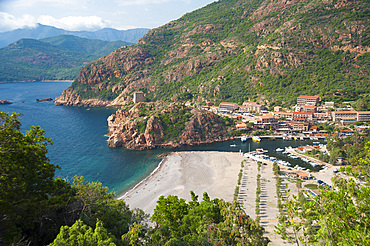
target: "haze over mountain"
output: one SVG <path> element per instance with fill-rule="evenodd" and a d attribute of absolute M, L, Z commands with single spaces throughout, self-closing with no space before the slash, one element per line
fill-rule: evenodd
<path fill-rule="evenodd" d="M 59 103 L 71 105 L 89 105 L 91 99 L 101 99 L 100 105 L 120 105 L 131 102 L 133 91 L 142 90 L 147 100 L 169 100 L 174 96 L 183 101 L 189 100 L 200 102 L 211 100 L 217 103 L 221 101 L 239 102 L 258 100 L 271 105 L 291 105 L 300 94 L 317 95 L 332 100 L 338 89 L 351 100 L 368 94 L 370 90 L 369 74 L 370 70 L 370 32 L 369 27 L 370 5 L 368 0 L 349 1 L 283 0 L 220 0 L 158 28 L 151 30 L 135 45 L 120 49 L 89 64 L 81 71 L 78 79 L 63 94 L 59 99 Z"/>
<path fill-rule="evenodd" d="M 137 43 L 139 38 L 140 38 L 151 29 L 139 28 L 127 30 L 118 30 L 110 28 L 106 28 L 96 31 L 69 31 L 54 27 L 38 24 L 37 28 L 27 28 L 17 29 L 12 31 L 4 32 L 0 33 L 0 48 L 4 47 L 10 44 L 23 38 L 39 39 L 61 35 L 72 35 L 84 38 L 93 39 L 98 39 L 108 41 L 124 41 L 130 43 Z"/>
<path fill-rule="evenodd" d="M 79 70 L 89 62 L 109 53 L 122 46 L 131 45 L 131 43 L 120 41 L 108 41 L 87 39 L 69 35 L 61 35 L 53 37 L 39 40 L 33 39 L 21 39 L 0 50 L 0 82 L 9 81 L 59 80 L 74 80 L 78 75 Z"/>

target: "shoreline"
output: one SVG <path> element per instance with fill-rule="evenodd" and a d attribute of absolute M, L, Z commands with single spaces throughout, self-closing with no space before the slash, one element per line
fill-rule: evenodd
<path fill-rule="evenodd" d="M 158 165 L 151 173 L 138 183 L 131 188 L 130 188 L 126 191 L 122 192 L 115 198 L 119 200 L 124 198 L 129 192 L 133 192 L 134 190 L 138 188 L 150 178 L 155 175 L 156 172 L 160 171 L 163 162 L 166 161 L 167 156 L 163 158 Z"/>
<path fill-rule="evenodd" d="M 152 171 L 152 173 L 138 183 L 132 188 L 125 192 L 118 195 L 116 199 L 123 200 L 129 205 L 130 209 L 141 208 L 145 213 L 152 214 L 160 196 L 164 196 L 173 195 L 191 201 L 190 191 L 194 191 L 201 201 L 204 192 L 207 192 L 211 199 L 216 198 L 224 199 L 226 201 L 232 202 L 235 188 L 237 184 L 238 174 L 241 168 L 241 160 L 247 159 L 238 152 L 204 151 L 182 151 L 180 152 L 172 152 L 162 159 L 157 168 Z"/>
<path fill-rule="evenodd" d="M 67 83 L 65 82 L 73 83 L 73 80 L 42 80 L 38 81 L 31 80 L 27 81 L 0 81 L 0 83 L 29 83 L 29 82 L 33 83 L 36 82 L 34 83 L 41 82 L 56 82 Z"/>

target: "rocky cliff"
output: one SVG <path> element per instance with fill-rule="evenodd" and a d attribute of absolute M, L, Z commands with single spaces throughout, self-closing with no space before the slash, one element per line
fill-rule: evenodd
<path fill-rule="evenodd" d="M 171 97 L 175 96 L 181 101 L 227 101 L 240 102 L 259 99 L 270 105 L 281 105 L 287 102 L 293 103 L 300 94 L 319 95 L 330 100 L 338 89 L 346 89 L 352 100 L 367 93 L 370 89 L 369 73 L 370 43 L 369 12 L 370 6 L 367 0 L 327 0 L 323 1 L 309 0 L 220 0 L 158 28 L 151 30 L 135 46 L 123 47 L 87 65 L 80 73 L 78 78 L 63 96 L 55 101 L 60 104 L 77 105 L 91 104 L 91 99 L 100 101 L 95 105 L 124 105 L 132 100 L 132 92 L 138 90 L 143 91 L 148 101 L 164 100 L 169 102 Z"/>
<path fill-rule="evenodd" d="M 229 133 L 228 128 L 231 124 L 230 120 L 219 117 L 213 113 L 201 110 L 189 108 L 180 103 L 174 103 L 168 104 L 161 101 L 153 103 L 141 103 L 124 107 L 108 118 L 109 134 L 108 145 L 111 147 L 120 147 L 122 146 L 133 149 L 171 148 L 186 145 L 195 145 L 203 143 L 208 143 L 227 140 L 232 138 Z"/>

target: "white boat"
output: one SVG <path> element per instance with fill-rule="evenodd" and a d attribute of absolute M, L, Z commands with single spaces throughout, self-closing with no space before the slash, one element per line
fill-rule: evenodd
<path fill-rule="evenodd" d="M 241 138 L 241 142 L 246 142 L 248 139 L 248 137 L 246 136 L 242 136 Z"/>
<path fill-rule="evenodd" d="M 304 137 L 300 137 L 300 140 L 304 140 Z"/>
<path fill-rule="evenodd" d="M 285 150 L 281 148 L 277 148 L 276 151 L 279 152 L 283 151 Z"/>
<path fill-rule="evenodd" d="M 230 145 L 230 147 L 237 147 L 235 146 L 237 145 L 234 144 Z"/>
<path fill-rule="evenodd" d="M 261 140 L 261 138 L 257 136 L 253 136 L 252 139 L 252 140 L 256 142 L 260 142 Z"/>

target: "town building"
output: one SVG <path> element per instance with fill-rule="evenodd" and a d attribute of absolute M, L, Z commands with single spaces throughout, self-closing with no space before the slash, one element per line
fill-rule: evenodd
<path fill-rule="evenodd" d="M 344 125 L 353 124 L 357 122 L 358 114 L 356 111 L 344 110 L 346 111 L 333 111 L 332 114 L 332 119 L 333 121 L 342 123 L 342 125 Z"/>
<path fill-rule="evenodd" d="M 279 118 L 292 119 L 293 115 L 293 113 L 291 112 L 274 112 L 273 114 Z"/>
<path fill-rule="evenodd" d="M 221 102 L 219 106 L 218 111 L 222 113 L 231 113 L 235 110 L 237 110 L 239 106 L 238 105 L 237 103 Z"/>
<path fill-rule="evenodd" d="M 306 105 L 302 107 L 302 112 L 308 112 L 317 113 L 317 108 L 316 106 Z"/>
<path fill-rule="evenodd" d="M 307 180 L 310 179 L 310 175 L 304 172 L 297 172 L 296 175 L 297 173 L 297 177 L 303 180 Z"/>
<path fill-rule="evenodd" d="M 314 113 L 313 116 L 315 120 L 320 121 L 331 121 L 332 117 L 331 113 L 329 112 L 325 112 L 323 113 Z"/>
<path fill-rule="evenodd" d="M 312 121 L 313 119 L 313 113 L 311 112 L 293 112 L 292 120 L 295 121 Z"/>
<path fill-rule="evenodd" d="M 320 100 L 319 96 L 308 96 L 302 95 L 297 98 L 297 104 L 298 106 L 302 106 L 309 105 L 316 106 L 318 105 Z"/>
<path fill-rule="evenodd" d="M 239 130 L 244 130 L 248 129 L 247 124 L 243 123 L 240 123 L 236 124 L 236 129 Z"/>
<path fill-rule="evenodd" d="M 335 106 L 334 102 L 325 102 L 324 107 L 327 108 L 334 108 Z"/>
<path fill-rule="evenodd" d="M 144 95 L 145 94 L 141 91 L 135 91 L 133 94 L 133 102 L 136 103 L 141 102 L 145 102 Z"/>
<path fill-rule="evenodd" d="M 370 111 L 357 111 L 358 115 L 357 116 L 357 121 L 362 122 L 370 122 Z"/>
<path fill-rule="evenodd" d="M 265 115 L 263 116 L 255 117 L 255 119 L 254 123 L 258 126 L 262 127 L 264 129 L 277 129 L 278 127 L 279 122 L 278 121 L 278 117 L 277 117 L 273 115 Z"/>
<path fill-rule="evenodd" d="M 289 124 L 286 122 L 279 122 L 278 125 L 278 129 L 276 129 L 277 132 L 284 133 L 289 133 L 291 132 L 291 128 L 290 124 Z"/>
<path fill-rule="evenodd" d="M 282 112 L 283 110 L 283 108 L 279 106 L 275 106 L 274 108 L 274 112 Z"/>
<path fill-rule="evenodd" d="M 292 132 L 293 131 L 299 131 L 303 132 L 304 131 L 308 131 L 309 129 L 309 123 L 305 122 L 291 122 L 290 124 Z"/>
<path fill-rule="evenodd" d="M 255 102 L 244 102 L 243 105 L 244 106 L 246 107 L 247 111 L 251 112 L 255 112 L 260 113 L 262 109 L 263 110 L 266 109 L 264 105 L 261 105 Z"/>

